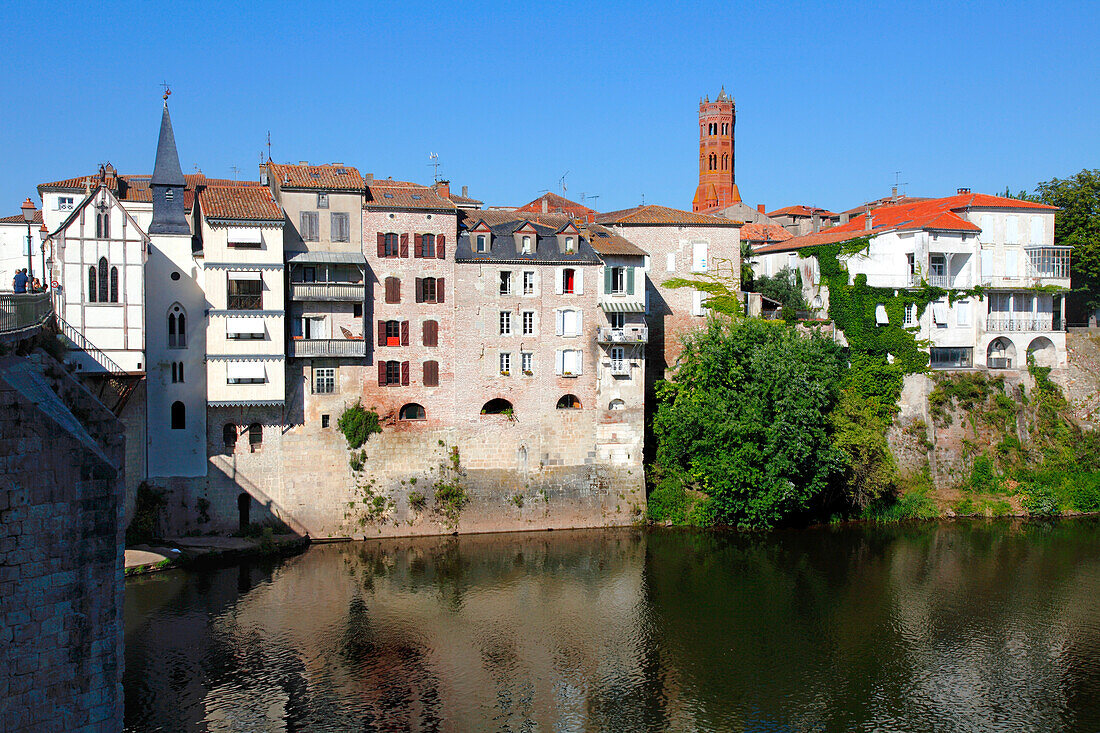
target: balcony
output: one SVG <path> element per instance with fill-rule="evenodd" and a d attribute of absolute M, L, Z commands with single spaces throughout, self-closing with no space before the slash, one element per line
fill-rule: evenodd
<path fill-rule="evenodd" d="M 597 342 L 603 344 L 646 344 L 648 340 L 648 327 L 642 324 L 631 324 L 622 328 L 600 327 L 597 333 Z"/>
<path fill-rule="evenodd" d="M 931 274 L 924 276 L 919 273 L 911 273 L 909 277 L 909 287 L 920 287 L 923 280 L 927 281 L 929 286 L 948 289 L 956 286 L 952 283 L 952 276 L 939 274 Z"/>
<path fill-rule="evenodd" d="M 632 364 L 629 360 L 612 360 L 609 367 L 611 375 L 617 377 L 630 377 Z"/>
<path fill-rule="evenodd" d="M 317 282 L 291 282 L 290 300 L 301 301 L 340 301 L 363 302 L 365 294 L 363 283 L 335 282 L 331 283 Z"/>
<path fill-rule="evenodd" d="M 1048 314 L 1040 316 L 1009 316 L 991 315 L 987 317 L 986 331 L 991 333 L 1002 332 L 1048 332 L 1053 330 L 1053 314 Z"/>
<path fill-rule="evenodd" d="M 363 358 L 366 354 L 366 342 L 361 339 L 294 339 L 289 342 L 289 356 L 297 358 L 313 357 Z"/>

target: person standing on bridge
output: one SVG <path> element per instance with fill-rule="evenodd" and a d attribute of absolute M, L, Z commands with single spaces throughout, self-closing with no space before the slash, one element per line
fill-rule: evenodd
<path fill-rule="evenodd" d="M 18 269 L 13 279 L 13 291 L 18 294 L 27 292 L 28 277 L 26 267 L 19 271 Z"/>

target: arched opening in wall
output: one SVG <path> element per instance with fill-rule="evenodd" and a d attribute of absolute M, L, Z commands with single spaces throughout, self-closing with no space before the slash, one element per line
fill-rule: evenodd
<path fill-rule="evenodd" d="M 401 407 L 399 413 L 399 420 L 406 421 L 422 421 L 426 419 L 426 413 L 424 407 L 416 403 L 410 403 Z"/>
<path fill-rule="evenodd" d="M 107 258 L 101 257 L 98 262 L 98 289 L 97 298 L 98 302 L 109 302 L 109 272 Z"/>
<path fill-rule="evenodd" d="M 991 341 L 987 349 L 987 367 L 991 369 L 1010 369 L 1014 368 L 1016 357 L 1016 350 L 1014 345 L 1011 340 L 1003 337 L 999 337 Z"/>
<path fill-rule="evenodd" d="M 115 303 L 119 302 L 119 279 L 118 268 L 114 266 L 110 267 L 109 298 L 110 302 Z"/>
<path fill-rule="evenodd" d="M 1054 367 L 1056 360 L 1056 349 L 1054 344 L 1049 338 L 1040 336 L 1034 339 L 1029 345 L 1027 349 L 1028 355 L 1033 358 L 1036 365 L 1042 367 Z"/>
<path fill-rule="evenodd" d="M 248 430 L 249 446 L 250 452 L 257 452 L 262 449 L 263 440 L 262 427 L 260 423 L 254 423 L 249 425 Z"/>
<path fill-rule="evenodd" d="M 494 415 L 498 414 L 513 415 L 513 410 L 512 403 L 502 398 L 494 398 L 485 403 L 481 410 L 481 415 Z"/>
<path fill-rule="evenodd" d="M 581 409 L 581 403 L 575 395 L 571 394 L 564 394 L 558 401 L 556 405 L 556 409 L 563 410 L 568 410 Z"/>
<path fill-rule="evenodd" d="M 608 408 L 609 410 L 614 411 L 625 410 L 626 405 L 624 400 L 616 398 L 610 401 Z"/>
<path fill-rule="evenodd" d="M 176 430 L 181 430 L 185 429 L 186 417 L 185 404 L 180 401 L 176 401 L 171 404 L 170 413 L 171 429 Z"/>
<path fill-rule="evenodd" d="M 186 315 L 184 309 L 177 302 L 169 308 L 167 319 L 167 334 L 168 348 L 186 348 L 187 343 L 186 326 Z"/>
<path fill-rule="evenodd" d="M 223 443 L 226 454 L 232 454 L 234 451 L 238 436 L 236 424 L 228 423 L 223 426 Z"/>
<path fill-rule="evenodd" d="M 248 493 L 242 492 L 238 497 L 237 501 L 239 518 L 239 530 L 246 530 L 250 524 L 250 509 L 252 501 L 252 497 Z"/>
<path fill-rule="evenodd" d="M 95 266 L 90 266 L 88 270 L 88 279 L 87 302 L 96 302 L 97 295 L 98 291 L 97 286 L 97 270 Z"/>

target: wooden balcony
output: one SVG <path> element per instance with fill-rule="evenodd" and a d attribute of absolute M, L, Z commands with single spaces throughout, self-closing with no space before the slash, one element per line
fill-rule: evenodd
<path fill-rule="evenodd" d="M 289 343 L 289 356 L 293 358 L 324 357 L 349 358 L 363 358 L 366 354 L 366 345 L 365 340 L 359 339 L 292 339 Z"/>
<path fill-rule="evenodd" d="M 363 283 L 351 283 L 291 282 L 290 287 L 290 299 L 296 301 L 340 301 L 363 302 L 365 295 Z"/>

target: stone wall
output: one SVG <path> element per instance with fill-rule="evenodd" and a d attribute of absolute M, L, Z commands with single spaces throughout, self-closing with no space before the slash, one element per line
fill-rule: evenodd
<path fill-rule="evenodd" d="M 39 352 L 28 357 L 0 357 L 0 641 L 5 661 L 0 672 L 0 729 L 7 731 L 118 731 L 122 723 L 122 538 L 124 438 L 122 424 L 56 362 Z"/>

